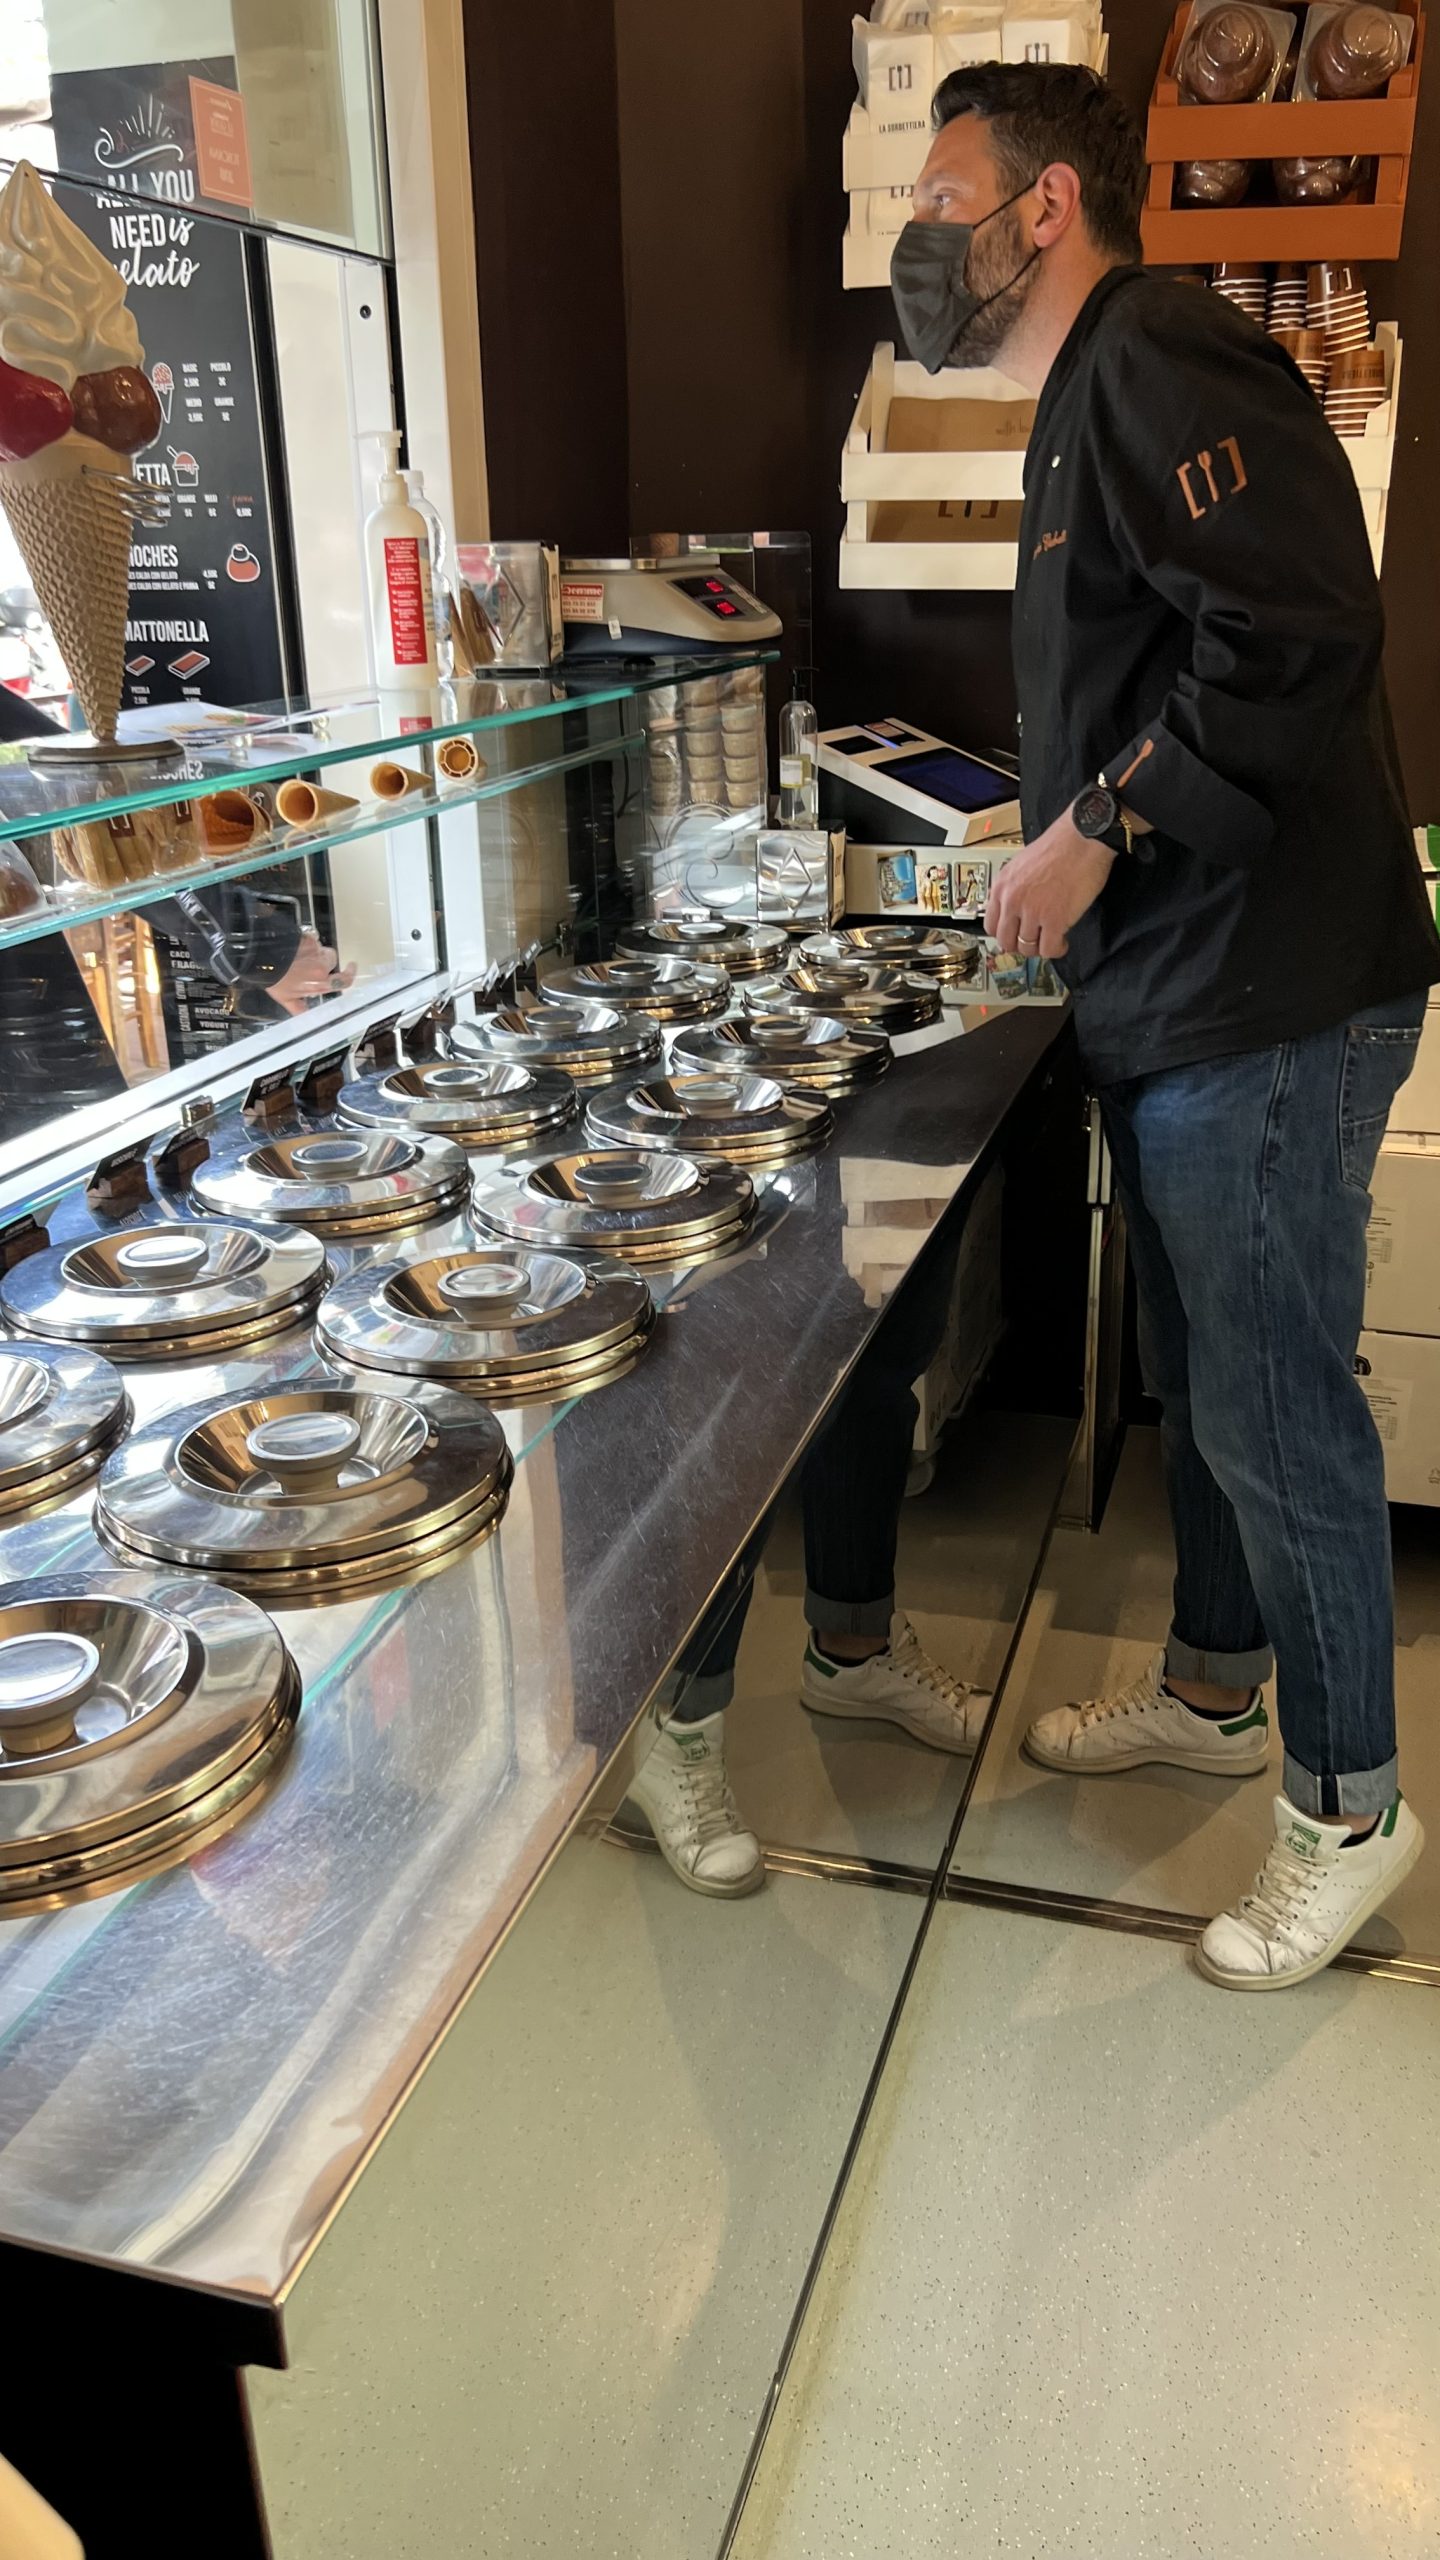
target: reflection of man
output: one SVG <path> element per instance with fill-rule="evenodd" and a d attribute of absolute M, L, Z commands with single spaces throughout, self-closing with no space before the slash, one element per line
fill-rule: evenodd
<path fill-rule="evenodd" d="M 1283 1987 L 1327 1965 L 1415 1863 L 1423 1835 L 1397 1790 L 1392 1589 L 1382 1451 L 1353 1367 L 1364 1297 L 1369 1184 L 1389 1109 L 1411 1063 L 1440 953 L 1409 840 L 1380 669 L 1383 621 L 1355 478 L 1313 397 L 1281 349 L 1217 296 L 1140 270 L 1143 141 L 1120 102 L 1087 70 L 990 64 L 948 78 L 935 99 L 936 134 L 892 272 L 906 337 L 930 368 L 994 364 L 1039 396 L 1027 467 L 1014 624 L 1026 846 L 999 873 L 986 920 L 998 943 L 1062 965 L 1086 1062 L 1100 1094 L 1133 1249 L 1147 1372 L 1162 1401 L 1164 1453 L 1179 1566 L 1169 1644 L 1143 1677 L 1115 1696 L 1045 1714 L 1027 1737 L 1031 1755 L 1074 1776 L 1162 1765 L 1240 1776 L 1266 1766 L 1269 1725 L 1260 1687 L 1276 1657 L 1285 1767 L 1274 1842 L 1255 1887 L 1204 1932 L 1201 1969 L 1233 1988 Z"/>

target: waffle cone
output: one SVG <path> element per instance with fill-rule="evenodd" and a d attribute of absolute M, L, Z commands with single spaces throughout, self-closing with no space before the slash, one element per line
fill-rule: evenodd
<path fill-rule="evenodd" d="M 0 464 L 0 497 L 41 610 L 49 624 L 91 733 L 98 737 L 113 737 L 121 701 L 132 519 L 120 491 L 120 465 L 113 472 L 92 466 L 68 476 L 27 477 L 23 466 Z"/>

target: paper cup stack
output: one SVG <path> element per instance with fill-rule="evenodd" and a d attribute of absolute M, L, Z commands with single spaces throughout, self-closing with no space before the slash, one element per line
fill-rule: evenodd
<path fill-rule="evenodd" d="M 1386 401 L 1385 361 L 1382 348 L 1363 346 L 1337 354 L 1332 365 L 1324 403 L 1327 420 L 1341 437 L 1363 436 L 1369 412 Z"/>
<path fill-rule="evenodd" d="M 1324 331 L 1317 326 L 1298 329 L 1277 330 L 1273 333 L 1277 344 L 1283 347 L 1298 367 L 1318 400 L 1323 400 L 1327 386 L 1328 364 Z"/>
<path fill-rule="evenodd" d="M 1339 261 L 1311 265 L 1308 272 L 1306 321 L 1309 328 L 1323 331 L 1327 357 L 1332 364 L 1338 354 L 1366 347 L 1371 336 L 1368 296 L 1355 268 Z"/>
<path fill-rule="evenodd" d="M 1275 266 L 1271 277 L 1267 310 L 1267 326 L 1272 335 L 1287 330 L 1303 328 L 1307 322 L 1307 274 L 1303 264 L 1286 263 Z"/>
<path fill-rule="evenodd" d="M 1263 264 L 1230 261 L 1216 264 L 1211 279 L 1213 288 L 1243 311 L 1262 328 L 1266 326 L 1268 293 L 1266 270 Z"/>

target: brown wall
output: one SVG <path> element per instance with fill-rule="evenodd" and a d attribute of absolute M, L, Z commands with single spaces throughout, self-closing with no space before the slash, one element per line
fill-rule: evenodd
<path fill-rule="evenodd" d="M 622 542 L 629 530 L 803 527 L 815 541 L 817 698 L 824 721 L 895 709 L 980 747 L 1013 738 L 1006 597 L 841 595 L 836 580 L 839 450 L 875 341 L 895 334 L 888 295 L 842 291 L 840 141 L 852 96 L 849 0 L 575 0 L 529 16 L 511 0 L 470 0 L 472 132 L 483 125 L 488 66 L 528 50 L 542 89 L 540 108 L 511 131 L 501 109 L 476 181 L 487 405 L 496 532 L 555 529 L 569 543 Z M 1376 317 L 1399 317 L 1407 341 L 1402 431 L 1385 553 L 1391 680 L 1414 815 L 1440 817 L 1440 738 L 1432 629 L 1440 587 L 1440 448 L 1433 419 L 1440 396 L 1440 66 L 1432 64 L 1422 101 L 1419 159 L 1401 262 L 1370 273 Z M 1170 13 L 1170 0 L 1111 0 L 1112 77 L 1142 110 Z M 533 198 L 544 208 L 538 228 L 517 229 L 517 215 Z M 586 395 L 577 404 L 572 356 L 583 352 Z M 535 347 L 537 315 L 561 341 Z"/>

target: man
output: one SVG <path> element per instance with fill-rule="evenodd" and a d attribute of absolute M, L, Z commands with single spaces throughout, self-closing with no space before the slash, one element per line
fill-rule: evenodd
<path fill-rule="evenodd" d="M 1014 628 L 1026 847 L 1001 874 L 986 920 L 999 945 L 1054 959 L 1072 993 L 1081 1048 L 1101 1099 L 1137 1273 L 1146 1374 L 1162 1403 L 1164 1457 L 1179 1560 L 1171 1637 L 1147 1675 L 1117 1696 L 1044 1714 L 1026 1739 L 1033 1757 L 1076 1775 L 1165 1763 L 1220 1774 L 1263 1769 L 1269 1735 L 1260 1689 L 1275 1656 L 1285 1764 L 1274 1842 L 1255 1887 L 1204 1931 L 1198 1961 L 1209 1978 L 1237 1989 L 1281 1988 L 1325 1966 L 1410 1870 L 1423 1840 L 1396 1779 L 1391 1572 L 1381 1450 L 1352 1367 L 1364 1300 L 1368 1184 L 1392 1100 L 1410 1066 L 1440 953 L 1408 834 L 1380 671 L 1382 618 L 1356 486 L 1341 447 L 1290 360 L 1218 295 L 1139 270 L 1142 140 L 1117 97 L 1080 68 L 987 65 L 952 76 L 935 98 L 936 135 L 892 269 L 897 303 L 912 350 L 931 368 L 995 364 L 1039 397 L 1027 464 Z"/>
<path fill-rule="evenodd" d="M 918 1409 L 911 1383 L 927 1369 L 940 1345 L 954 1287 L 960 1235 L 939 1235 L 900 1288 L 802 1464 L 800 1475 L 806 1567 L 805 1617 L 810 1631 L 801 1666 L 800 1699 L 813 1714 L 892 1724 L 929 1748 L 962 1755 L 975 1752 L 991 1701 L 928 1656 L 894 1599 L 898 1530 Z M 758 1565 L 770 1531 L 768 1519 L 759 1529 L 693 1640 L 657 1716 L 658 1731 L 630 1792 L 673 1871 L 693 1890 L 717 1898 L 743 1897 L 764 1883 L 760 1845 L 737 1807 L 725 1767 L 724 1713 L 733 1695 L 735 1665 Z"/>

